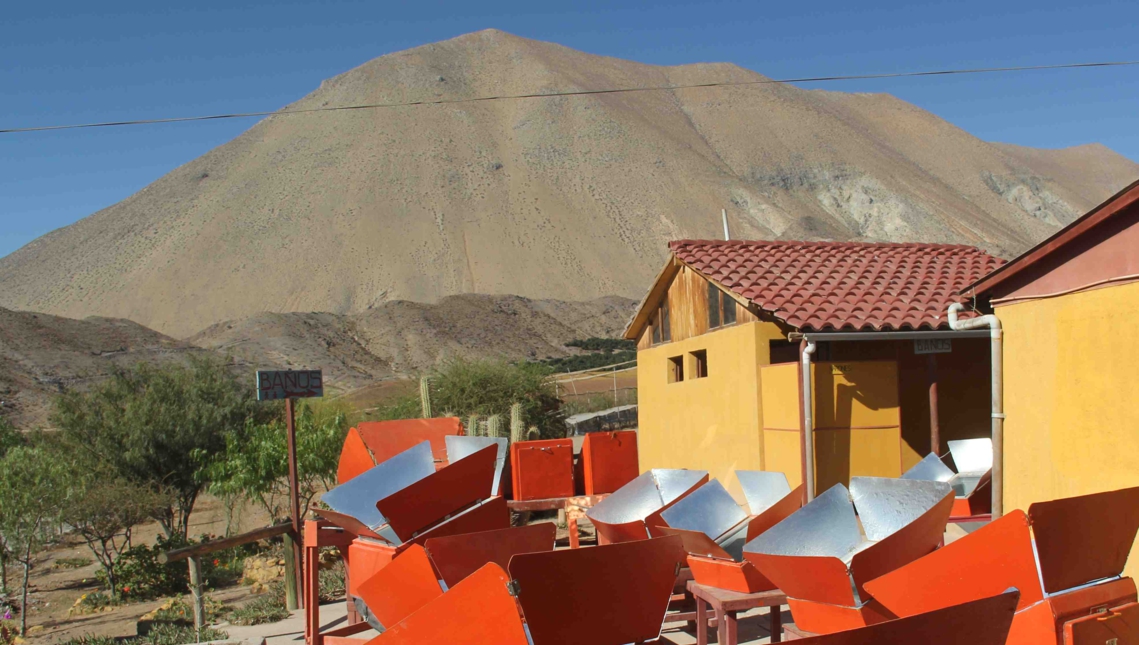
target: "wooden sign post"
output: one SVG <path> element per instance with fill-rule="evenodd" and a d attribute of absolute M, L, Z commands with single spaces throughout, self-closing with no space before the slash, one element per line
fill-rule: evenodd
<path fill-rule="evenodd" d="M 291 533 L 285 534 L 286 574 L 286 603 L 289 610 L 299 608 L 298 598 L 303 598 L 301 568 L 302 564 L 300 539 L 302 535 L 299 496 L 299 486 L 296 447 L 294 398 L 323 397 L 323 380 L 321 370 L 257 371 L 257 397 L 259 401 L 285 399 L 287 442 L 287 454 L 290 491 Z"/>

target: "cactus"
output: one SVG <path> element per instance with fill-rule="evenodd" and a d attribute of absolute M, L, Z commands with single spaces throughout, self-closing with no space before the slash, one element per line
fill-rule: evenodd
<path fill-rule="evenodd" d="M 528 431 L 527 440 L 531 440 L 531 441 L 540 439 L 540 434 L 539 429 L 535 426 L 531 426 Z"/>
<path fill-rule="evenodd" d="M 431 418 L 432 414 L 430 392 L 430 386 L 428 377 L 424 376 L 420 380 L 420 391 L 422 414 L 422 418 Z"/>
<path fill-rule="evenodd" d="M 473 414 L 468 417 L 468 421 L 466 427 L 466 432 L 467 436 L 480 436 L 480 418 L 478 414 Z"/>
<path fill-rule="evenodd" d="M 487 430 L 487 437 L 499 437 L 503 436 L 501 427 L 502 423 L 502 418 L 500 414 L 489 415 L 486 422 Z"/>
<path fill-rule="evenodd" d="M 523 418 L 523 406 L 519 403 L 513 403 L 510 409 L 510 441 L 515 442 L 523 440 L 525 429 Z"/>

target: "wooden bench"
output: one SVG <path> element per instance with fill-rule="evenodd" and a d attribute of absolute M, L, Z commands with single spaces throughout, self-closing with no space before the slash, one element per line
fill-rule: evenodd
<path fill-rule="evenodd" d="M 696 600 L 696 635 L 697 645 L 708 645 L 708 617 L 707 612 L 709 605 L 714 610 L 717 627 L 717 641 L 719 645 L 738 645 L 738 613 L 761 607 L 769 607 L 771 642 L 780 642 L 782 634 L 781 606 L 786 603 L 786 596 L 778 590 L 746 594 L 703 585 L 690 580 L 686 587 Z"/>

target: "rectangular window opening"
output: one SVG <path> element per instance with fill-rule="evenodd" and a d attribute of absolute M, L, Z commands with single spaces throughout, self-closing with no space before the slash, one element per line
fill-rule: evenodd
<path fill-rule="evenodd" d="M 734 324 L 736 321 L 736 301 L 725 293 L 721 293 L 722 307 L 722 321 L 724 325 Z"/>
<path fill-rule="evenodd" d="M 670 321 L 668 300 L 667 295 L 662 304 L 659 317 L 658 317 L 661 323 L 661 334 L 663 342 L 668 342 L 671 340 Z"/>
<path fill-rule="evenodd" d="M 720 326 L 720 320 L 721 308 L 719 295 L 720 291 L 713 283 L 708 282 L 707 300 L 708 304 L 708 326 L 710 330 Z"/>
<path fill-rule="evenodd" d="M 659 344 L 661 341 L 661 327 L 658 320 L 654 318 L 651 322 L 652 344 Z"/>
<path fill-rule="evenodd" d="M 699 350 L 691 353 L 693 360 L 693 378 L 706 378 L 708 374 L 707 350 Z"/>
<path fill-rule="evenodd" d="M 683 356 L 676 356 L 668 358 L 668 382 L 673 383 L 682 382 L 684 379 L 684 375 Z"/>

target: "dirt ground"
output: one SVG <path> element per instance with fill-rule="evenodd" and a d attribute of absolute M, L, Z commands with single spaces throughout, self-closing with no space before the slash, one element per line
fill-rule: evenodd
<path fill-rule="evenodd" d="M 64 543 L 45 553 L 32 572 L 28 619 L 29 629 L 29 643 L 55 643 L 88 634 L 122 637 L 136 635 L 136 620 L 164 603 L 163 599 L 124 605 L 109 612 L 69 617 L 69 611 L 80 595 L 100 589 L 95 578 L 98 567 L 85 543 L 75 536 L 68 536 Z M 204 494 L 198 501 L 190 523 L 190 536 L 205 534 L 223 535 L 226 529 L 224 508 L 218 500 Z M 268 524 L 268 517 L 262 510 L 249 505 L 238 511 L 234 532 L 251 530 Z M 252 596 L 248 587 L 237 585 L 219 590 L 209 591 L 208 595 L 226 604 L 242 603 Z M 161 530 L 156 522 L 136 527 L 133 538 L 134 544 L 153 544 Z M 84 558 L 92 561 L 90 565 L 75 569 L 54 566 L 62 558 Z M 19 570 L 12 568 L 9 572 L 10 587 L 19 586 Z"/>

